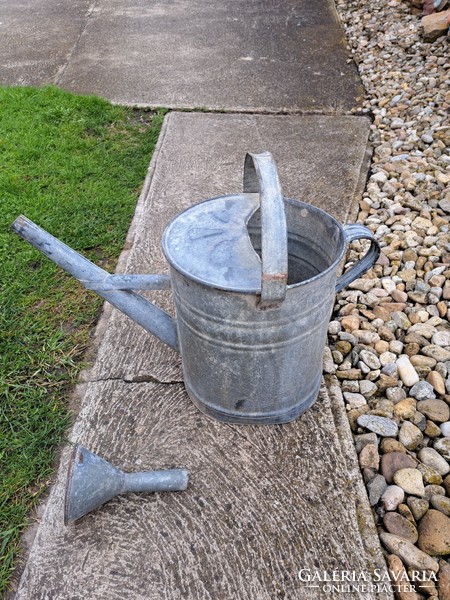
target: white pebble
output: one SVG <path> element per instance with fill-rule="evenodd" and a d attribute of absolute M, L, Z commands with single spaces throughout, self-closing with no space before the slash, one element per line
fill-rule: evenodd
<path fill-rule="evenodd" d="M 378 388 L 377 388 L 376 384 L 368 380 L 363 380 L 359 382 L 359 386 L 361 394 L 366 397 L 370 397 L 374 395 L 376 392 Z"/>
<path fill-rule="evenodd" d="M 410 387 L 419 382 L 419 376 L 417 372 L 414 368 L 409 359 L 408 355 L 401 355 L 397 360 L 396 364 L 399 376 L 402 381 L 406 386 Z"/>
<path fill-rule="evenodd" d="M 378 183 L 384 183 L 387 181 L 387 177 L 386 174 L 381 171 L 379 171 L 371 176 L 370 179 L 371 181 L 375 181 Z"/>
<path fill-rule="evenodd" d="M 337 321 L 331 321 L 328 326 L 328 333 L 331 335 L 336 335 L 340 332 L 342 328 L 340 323 Z"/>
<path fill-rule="evenodd" d="M 422 497 L 425 492 L 422 475 L 418 469 L 414 468 L 403 468 L 394 473 L 393 478 L 394 482 L 398 485 L 407 493 L 413 495 Z"/>
<path fill-rule="evenodd" d="M 443 435 L 443 436 L 448 437 L 450 437 L 450 422 L 445 422 L 441 424 L 440 423 L 440 428 Z"/>
<path fill-rule="evenodd" d="M 444 476 L 448 474 L 450 470 L 450 466 L 445 458 L 438 453 L 434 448 L 426 447 L 419 450 L 418 457 L 421 462 L 427 466 L 431 467 L 433 469 L 442 476 Z"/>
<path fill-rule="evenodd" d="M 359 408 L 367 404 L 366 400 L 362 394 L 349 392 L 343 392 L 343 395 L 346 401 L 348 409 L 350 410 Z"/>
<path fill-rule="evenodd" d="M 444 331 L 439 331 L 434 334 L 432 338 L 432 343 L 439 346 L 443 347 L 447 347 L 450 346 L 450 332 L 448 331 L 442 330 Z"/>
<path fill-rule="evenodd" d="M 390 363 L 391 363 L 395 362 L 397 358 L 396 354 L 392 353 L 393 352 L 386 351 L 381 354 L 379 358 L 380 358 L 381 365 L 384 366 Z"/>
<path fill-rule="evenodd" d="M 403 489 L 399 486 L 395 485 L 389 485 L 386 489 L 381 498 L 385 510 L 390 511 L 396 510 L 399 504 L 403 502 L 405 494 Z"/>
<path fill-rule="evenodd" d="M 401 341 L 397 340 L 391 340 L 389 344 L 389 351 L 399 355 L 403 352 L 404 345 Z"/>
<path fill-rule="evenodd" d="M 360 355 L 360 359 L 371 369 L 376 369 L 380 368 L 380 361 L 377 356 L 376 354 L 366 350 L 361 350 Z"/>

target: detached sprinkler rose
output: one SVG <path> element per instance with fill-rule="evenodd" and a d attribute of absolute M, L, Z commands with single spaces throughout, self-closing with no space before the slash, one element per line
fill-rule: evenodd
<path fill-rule="evenodd" d="M 152 492 L 181 491 L 186 489 L 188 484 L 188 471 L 180 469 L 131 473 L 126 473 L 115 467 L 107 461 L 83 447 L 76 445 L 70 460 L 66 490 L 64 516 L 65 525 L 76 520 L 120 494 L 128 492 Z"/>

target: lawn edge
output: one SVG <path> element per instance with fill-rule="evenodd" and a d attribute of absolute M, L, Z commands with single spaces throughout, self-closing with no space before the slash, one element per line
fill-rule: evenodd
<path fill-rule="evenodd" d="M 61 465 L 61 461 L 64 451 L 68 444 L 78 414 L 81 409 L 97 354 L 108 324 L 114 309 L 112 305 L 105 301 L 100 308 L 97 322 L 93 328 L 89 345 L 85 352 L 83 360 L 89 365 L 78 373 L 77 382 L 69 390 L 67 400 L 71 423 L 64 436 L 65 441 L 55 448 L 52 473 L 49 484 L 38 503 L 29 514 L 29 524 L 22 533 L 20 539 L 20 550 L 15 559 L 16 566 L 11 575 L 8 587 L 5 593 L 4 600 L 13 600 L 19 587 L 26 568 L 31 550 L 34 544 L 40 521 L 44 514 L 51 491 L 56 482 Z M 124 246 L 118 258 L 115 270 L 116 273 L 124 271 L 133 243 L 138 223 L 145 206 L 145 202 L 152 184 L 154 174 L 161 149 L 166 133 L 171 112 L 165 115 L 160 131 L 135 208 L 128 231 L 125 238 Z"/>

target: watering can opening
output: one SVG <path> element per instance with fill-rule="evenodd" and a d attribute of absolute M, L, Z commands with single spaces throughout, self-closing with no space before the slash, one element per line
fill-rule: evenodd
<path fill-rule="evenodd" d="M 307 282 L 331 269 L 335 268 L 342 258 L 345 247 L 345 238 L 343 228 L 332 216 L 318 208 L 296 200 L 284 198 L 286 215 L 287 233 L 288 268 L 287 286 L 292 287 Z M 261 216 L 259 207 L 251 216 L 247 223 L 248 233 L 252 246 L 261 260 Z"/>

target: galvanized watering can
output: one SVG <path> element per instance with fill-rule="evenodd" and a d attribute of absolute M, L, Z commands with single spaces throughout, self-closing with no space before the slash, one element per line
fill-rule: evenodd
<path fill-rule="evenodd" d="M 322 359 L 328 324 L 336 292 L 364 273 L 378 258 L 380 249 L 371 231 L 360 225 L 341 225 L 331 216 L 316 207 L 283 197 L 274 160 L 269 152 L 246 155 L 244 168 L 244 192 L 206 200 L 185 210 L 168 225 L 163 236 L 163 250 L 170 267 L 170 275 L 110 275 L 22 216 L 13 225 L 14 230 L 59 265 L 171 347 L 181 353 L 185 386 L 193 402 L 201 411 L 218 420 L 234 423 L 272 424 L 293 421 L 314 402 L 318 394 L 322 371 Z M 173 289 L 177 316 L 176 320 L 131 290 L 166 289 Z M 349 242 L 364 237 L 372 242 L 364 257 L 336 281 L 338 268 Z"/>

